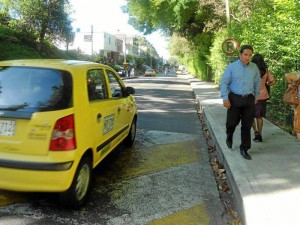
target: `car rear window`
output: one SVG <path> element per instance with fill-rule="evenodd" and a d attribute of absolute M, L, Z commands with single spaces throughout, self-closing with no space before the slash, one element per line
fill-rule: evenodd
<path fill-rule="evenodd" d="M 72 106 L 72 78 L 69 72 L 59 70 L 42 68 L 24 67 L 0 67 L 0 111 L 13 111 L 33 113 L 36 112 L 58 110 L 67 108 Z"/>

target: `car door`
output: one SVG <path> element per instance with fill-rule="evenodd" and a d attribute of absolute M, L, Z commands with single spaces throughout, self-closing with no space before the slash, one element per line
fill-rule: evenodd
<path fill-rule="evenodd" d="M 131 124 L 130 124 L 133 117 L 131 107 L 131 103 L 128 96 L 126 96 L 125 91 L 125 87 L 124 85 L 112 70 L 106 69 L 108 79 L 110 96 L 111 100 L 112 100 L 115 114 L 115 125 L 118 130 L 115 139 L 116 142 L 120 142 L 128 133 L 128 129 L 129 129 Z"/>
<path fill-rule="evenodd" d="M 106 76 L 103 69 L 98 68 L 88 70 L 87 75 L 87 86 L 89 102 L 89 106 L 91 110 L 91 116 L 92 130 L 91 135 L 93 135 L 94 145 L 94 149 L 96 150 L 96 154 L 95 161 L 99 162 L 112 150 L 114 137 L 117 130 L 115 117 L 116 117 L 115 103 L 110 100 L 108 86 Z"/>

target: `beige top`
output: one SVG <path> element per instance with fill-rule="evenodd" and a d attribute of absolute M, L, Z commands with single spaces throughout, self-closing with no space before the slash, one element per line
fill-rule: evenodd
<path fill-rule="evenodd" d="M 286 73 L 285 76 L 286 81 L 290 84 L 291 84 L 295 83 L 299 78 L 300 80 L 300 72 L 295 72 L 291 73 Z M 298 85 L 298 93 L 300 97 L 300 89 Z"/>
<path fill-rule="evenodd" d="M 270 98 L 270 97 L 267 90 L 266 86 L 266 82 L 270 83 L 271 84 L 270 86 L 274 84 L 275 82 L 274 78 L 268 70 L 262 78 L 261 76 L 261 84 L 260 89 L 259 96 L 258 100 L 262 100 Z"/>

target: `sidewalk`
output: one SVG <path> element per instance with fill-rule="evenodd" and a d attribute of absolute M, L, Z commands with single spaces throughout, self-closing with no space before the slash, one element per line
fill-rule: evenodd
<path fill-rule="evenodd" d="M 252 160 L 246 160 L 241 157 L 239 149 L 240 141 L 240 126 L 237 127 L 233 138 L 233 146 L 232 150 L 228 149 L 226 143 L 225 123 L 226 119 L 226 110 L 223 106 L 219 91 L 214 83 L 204 82 L 198 80 L 190 75 L 186 75 L 190 83 L 195 96 L 195 100 L 199 107 L 199 113 L 203 113 L 205 119 L 215 144 L 218 154 L 219 160 L 225 167 L 230 187 L 234 195 L 238 209 L 239 215 L 244 225 L 291 225 L 300 224 L 299 214 L 300 200 L 300 143 L 292 136 L 266 120 L 264 120 L 263 135 L 263 142 L 260 143 L 252 142 L 252 147 L 248 152 L 252 156 Z"/>

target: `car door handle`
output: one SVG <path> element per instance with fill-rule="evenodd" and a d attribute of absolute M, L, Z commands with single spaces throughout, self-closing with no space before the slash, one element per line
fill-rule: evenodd
<path fill-rule="evenodd" d="M 97 122 L 100 122 L 102 116 L 99 112 L 97 115 Z"/>

